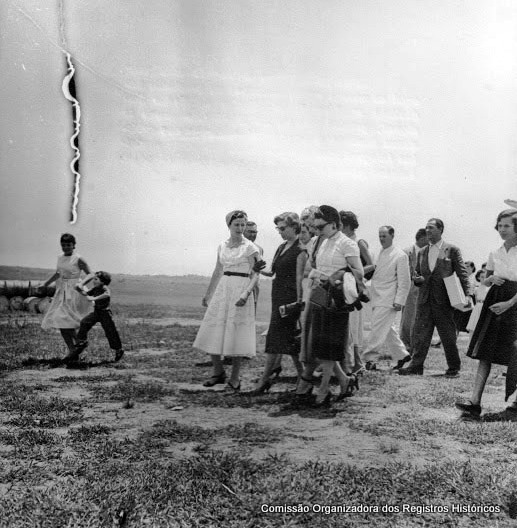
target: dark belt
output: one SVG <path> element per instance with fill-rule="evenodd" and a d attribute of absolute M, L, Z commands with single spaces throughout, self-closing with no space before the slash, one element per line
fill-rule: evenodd
<path fill-rule="evenodd" d="M 245 273 L 234 272 L 226 271 L 223 274 L 223 275 L 230 276 L 249 277 L 249 274 Z"/>

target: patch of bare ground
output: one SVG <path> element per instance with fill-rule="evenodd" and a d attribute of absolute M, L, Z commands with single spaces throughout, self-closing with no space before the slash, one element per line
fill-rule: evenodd
<path fill-rule="evenodd" d="M 294 411 L 283 411 L 284 403 L 289 400 L 294 384 L 280 381 L 269 395 L 252 398 L 227 392 L 224 388 L 206 389 L 200 383 L 176 382 L 173 365 L 159 376 L 150 375 L 143 369 L 130 365 L 143 356 L 148 359 L 165 357 L 172 352 L 168 349 L 140 349 L 126 354 L 126 366 L 122 370 L 102 367 L 85 370 L 59 368 L 44 370 L 17 370 L 9 374 L 9 379 L 25 385 L 38 387 L 38 395 L 84 402 L 82 425 L 100 425 L 110 427 L 114 438 L 136 438 L 159 421 L 173 420 L 182 425 L 214 430 L 221 426 L 240 426 L 250 423 L 259 424 L 282 433 L 282 439 L 253 446 L 246 445 L 244 451 L 255 459 L 264 459 L 273 455 L 284 456 L 293 461 L 345 462 L 358 466 L 380 466 L 394 462 L 405 462 L 420 466 L 439 460 L 463 460 L 482 457 L 482 449 L 475 449 L 452 436 L 410 429 L 407 422 L 416 420 L 418 424 L 439 423 L 446 430 L 458 427 L 458 414 L 452 406 L 443 407 L 415 405 L 411 400 L 416 392 L 425 399 L 436 383 L 446 383 L 431 372 L 422 377 L 401 378 L 390 371 L 388 362 L 383 366 L 386 370 L 366 373 L 361 382 L 362 388 L 356 395 L 326 410 L 299 409 Z M 212 441 L 186 443 L 168 450 L 184 457 L 198 454 L 196 447 L 226 450 L 240 446 L 239 439 L 221 438 L 215 434 Z M 244 393 L 252 388 L 259 372 L 255 367 L 244 372 L 242 383 Z M 117 394 L 115 388 L 125 379 L 128 385 Z M 145 391 L 158 390 L 157 397 L 146 398 Z M 489 399 L 497 402 L 497 394 L 490 394 Z M 478 428 L 479 424 L 469 424 L 465 427 Z"/>

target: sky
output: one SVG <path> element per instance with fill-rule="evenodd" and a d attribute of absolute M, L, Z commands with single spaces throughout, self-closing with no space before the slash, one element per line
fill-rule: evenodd
<path fill-rule="evenodd" d="M 430 217 L 440 217 L 445 223 L 444 239 L 460 246 L 464 257 L 480 264 L 501 242 L 493 226 L 506 198 L 517 199 L 517 4 L 511 0 L 324 0 L 113 0 L 109 2 L 98 0 L 4 0 L 0 5 L 0 107 L 2 118 L 0 129 L 0 264 L 52 268 L 60 252 L 59 236 L 69 231 L 78 239 L 77 250 L 94 269 L 130 274 L 211 275 L 215 262 L 217 245 L 229 235 L 224 219 L 228 210 L 244 209 L 260 228 L 257 240 L 270 260 L 280 241 L 272 219 L 283 211 L 301 212 L 307 205 L 327 204 L 357 213 L 360 225 L 358 232 L 378 252 L 378 226 L 389 224 L 395 227 L 395 243 L 403 247 L 413 243 L 415 233 Z M 66 51 L 72 57 L 81 116 L 79 139 L 81 176 L 76 222 L 70 223 L 71 196 L 74 190 L 71 162 L 72 110 L 61 89 L 66 72 Z"/>

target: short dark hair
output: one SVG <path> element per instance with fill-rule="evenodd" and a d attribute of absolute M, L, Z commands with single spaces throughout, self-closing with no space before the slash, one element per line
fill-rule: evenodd
<path fill-rule="evenodd" d="M 417 241 L 421 239 L 422 238 L 427 237 L 427 234 L 425 228 L 419 228 L 415 236 L 415 240 Z"/>
<path fill-rule="evenodd" d="M 76 240 L 74 236 L 72 234 L 68 233 L 65 233 L 61 235 L 60 239 L 60 243 L 73 243 L 74 245 L 76 244 Z"/>
<path fill-rule="evenodd" d="M 314 219 L 322 219 L 329 223 L 334 223 L 339 231 L 341 227 L 341 223 L 340 216 L 338 212 L 334 207 L 327 205 L 321 205 L 318 209 L 314 214 Z"/>
<path fill-rule="evenodd" d="M 111 276 L 108 272 L 102 271 L 97 271 L 95 274 L 104 285 L 109 285 L 111 281 Z"/>
<path fill-rule="evenodd" d="M 294 228 L 296 234 L 299 234 L 301 230 L 301 225 L 299 217 L 297 213 L 293 212 L 285 212 L 274 217 L 275 226 L 278 222 L 285 221 L 288 226 Z"/>
<path fill-rule="evenodd" d="M 388 225 L 384 225 L 379 227 L 379 231 L 381 229 L 386 229 L 391 236 L 394 236 L 395 232 L 394 228 L 392 226 Z"/>
<path fill-rule="evenodd" d="M 440 229 L 443 234 L 444 228 L 444 224 L 442 220 L 438 218 L 430 218 L 427 223 L 434 222 L 437 228 Z"/>
<path fill-rule="evenodd" d="M 475 278 L 477 282 L 480 282 L 480 277 L 482 273 L 486 272 L 486 270 L 485 269 L 481 269 L 477 271 L 475 275 Z"/>
<path fill-rule="evenodd" d="M 474 273 L 475 271 L 476 273 L 476 267 L 473 261 L 465 261 L 465 265 L 468 266 L 472 267 Z"/>
<path fill-rule="evenodd" d="M 513 209 L 508 209 L 504 210 L 498 214 L 495 226 L 495 230 L 498 230 L 498 223 L 504 218 L 512 218 L 512 221 L 514 225 L 514 231 L 516 231 L 517 219 L 515 215 L 517 215 L 517 210 Z"/>
<path fill-rule="evenodd" d="M 359 226 L 358 219 L 356 215 L 356 214 L 351 211 L 345 211 L 343 210 L 339 212 L 340 219 L 343 226 L 344 227 L 348 226 L 349 227 L 353 230 L 357 229 Z"/>

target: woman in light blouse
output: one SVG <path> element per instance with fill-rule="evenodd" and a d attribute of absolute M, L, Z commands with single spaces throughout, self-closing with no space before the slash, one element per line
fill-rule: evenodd
<path fill-rule="evenodd" d="M 456 407 L 463 411 L 463 418 L 479 419 L 481 414 L 481 398 L 493 363 L 508 366 L 506 381 L 506 401 L 515 391 L 517 383 L 517 265 L 517 210 L 504 210 L 498 215 L 495 228 L 504 242 L 501 247 L 489 255 L 486 277 L 483 284 L 490 287 L 470 342 L 467 355 L 474 359 L 478 359 L 479 363 L 470 400 L 456 402 Z M 506 409 L 517 418 L 517 401 Z"/>
<path fill-rule="evenodd" d="M 363 330 L 364 322 L 364 315 L 363 310 L 354 310 L 349 317 L 349 336 L 350 342 L 345 355 L 344 367 L 347 372 L 358 373 L 363 371 L 364 367 L 361 355 L 362 355 L 364 342 Z M 357 243 L 360 251 L 360 258 L 365 272 L 374 270 L 373 259 L 368 244 L 364 239 L 357 239 L 356 230 L 359 226 L 357 216 L 351 211 L 339 211 L 342 227 L 342 232 Z M 364 289 L 360 293 L 364 293 Z"/>
<path fill-rule="evenodd" d="M 323 373 L 314 406 L 318 407 L 330 405 L 331 393 L 329 389 L 329 382 L 333 372 L 338 379 L 341 390 L 338 400 L 346 396 L 350 382 L 357 386 L 357 379 L 354 375 L 346 376 L 339 363 L 343 361 L 348 337 L 348 311 L 328 311 L 316 305 L 312 305 L 309 317 L 308 347 L 311 357 L 305 358 L 304 371 L 297 388 L 297 394 L 304 394 L 311 386 L 313 372 L 317 362 L 321 363 Z M 358 245 L 341 232 L 341 224 L 338 211 L 329 205 L 322 205 L 314 215 L 314 227 L 320 232 L 320 240 L 316 242 L 311 256 L 313 269 L 311 274 L 319 284 L 334 287 L 341 283 L 346 267 L 355 271 L 357 278 L 362 279 L 363 271 Z"/>

